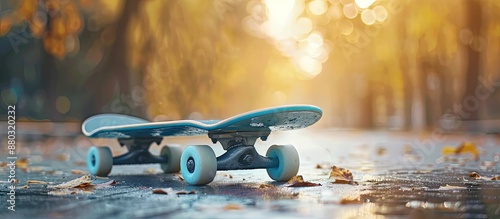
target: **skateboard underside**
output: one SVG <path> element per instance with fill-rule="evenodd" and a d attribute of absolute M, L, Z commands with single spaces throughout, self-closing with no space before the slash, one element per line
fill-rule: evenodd
<path fill-rule="evenodd" d="M 292 145 L 272 145 L 265 156 L 258 154 L 254 147 L 255 142 L 260 139 L 265 141 L 272 131 L 282 131 L 298 129 L 312 125 L 320 119 L 322 114 L 321 110 L 317 107 L 304 105 L 295 105 L 270 108 L 248 112 L 223 120 L 184 120 L 164 122 L 150 122 L 146 120 L 130 116 L 115 114 L 103 114 L 91 117 L 82 124 L 82 132 L 90 138 L 117 138 L 121 145 L 127 147 L 130 152 L 114 158 L 107 147 L 92 147 L 87 158 L 89 168 L 93 174 L 107 175 L 111 170 L 111 165 L 160 163 L 165 173 L 181 169 L 184 177 L 189 184 L 198 185 L 203 185 L 212 181 L 217 170 L 255 169 L 262 168 L 267 169 L 269 176 L 278 181 L 287 180 L 297 173 L 299 165 L 298 154 Z M 214 144 L 219 142 L 227 152 L 216 158 L 211 147 L 204 145 L 189 146 L 180 154 L 179 150 L 167 147 L 163 147 L 159 156 L 152 155 L 149 151 L 149 147 L 154 143 L 159 144 L 165 136 L 190 136 L 207 134 Z"/>

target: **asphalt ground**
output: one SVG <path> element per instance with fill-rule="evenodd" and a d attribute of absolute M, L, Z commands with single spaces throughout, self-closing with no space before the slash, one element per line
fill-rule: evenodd
<path fill-rule="evenodd" d="M 214 181 L 206 186 L 191 186 L 184 182 L 180 173 L 164 174 L 158 165 L 142 165 L 114 166 L 110 176 L 106 178 L 91 177 L 91 183 L 83 184 L 80 188 L 58 189 L 53 186 L 88 175 L 84 160 L 88 149 L 91 145 L 110 146 L 115 156 L 127 152 L 116 141 L 107 139 L 89 139 L 79 134 L 77 124 L 38 123 L 34 124 L 21 124 L 17 135 L 16 150 L 17 162 L 15 192 L 15 212 L 10 210 L 9 160 L 5 134 L 1 137 L 0 160 L 0 218 L 500 218 L 500 182 L 494 177 L 500 174 L 498 162 L 500 158 L 500 139 L 497 135 L 463 134 L 439 135 L 376 131 L 309 129 L 271 134 L 266 142 L 258 141 L 255 147 L 259 153 L 264 154 L 269 146 L 275 144 L 293 144 L 302 158 L 299 173 L 307 183 L 298 184 L 272 181 L 264 170 L 219 171 Z M 219 144 L 212 144 L 206 135 L 197 137 L 165 138 L 161 145 L 176 144 L 183 146 L 205 144 L 212 146 L 217 156 L 224 152 Z M 352 181 L 338 181 L 330 177 L 333 165 L 352 172 Z M 149 149 L 157 155 L 161 147 L 154 145 Z M 466 150 L 457 150 L 463 142 L 468 142 Z M 442 153 L 447 150 L 455 149 L 457 153 Z"/>

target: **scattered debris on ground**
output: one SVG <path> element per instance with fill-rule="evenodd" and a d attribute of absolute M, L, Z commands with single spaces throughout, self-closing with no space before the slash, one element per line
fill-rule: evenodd
<path fill-rule="evenodd" d="M 480 179 L 481 177 L 478 173 L 474 172 L 470 172 L 470 174 L 469 174 L 471 178 Z"/>
<path fill-rule="evenodd" d="M 48 188 L 53 190 L 48 192 L 49 195 L 56 195 L 60 196 L 63 195 L 86 194 L 93 194 L 93 189 L 97 189 L 109 187 L 116 185 L 119 182 L 112 180 L 103 183 L 95 184 L 90 184 L 96 180 L 96 178 L 89 174 L 57 185 L 49 185 Z M 42 182 L 44 181 L 39 181 Z M 51 184 L 53 183 L 48 183 Z"/>
<path fill-rule="evenodd" d="M 184 179 L 181 174 L 175 174 L 178 178 L 180 181 L 184 181 Z"/>
<path fill-rule="evenodd" d="M 62 154 L 57 154 L 55 157 L 56 160 L 64 162 L 68 161 L 70 159 L 70 155 L 66 153 L 60 153 Z"/>
<path fill-rule="evenodd" d="M 261 189 L 274 188 L 275 188 L 275 186 L 270 184 L 260 184 L 259 188 Z"/>
<path fill-rule="evenodd" d="M 27 172 L 28 170 L 29 162 L 27 158 L 21 158 L 16 161 L 16 167 L 17 169 L 21 169 L 23 172 Z"/>
<path fill-rule="evenodd" d="M 226 210 L 242 210 L 244 207 L 242 205 L 238 204 L 229 204 L 225 205 L 223 209 Z"/>
<path fill-rule="evenodd" d="M 484 176 L 482 176 L 476 172 L 470 172 L 469 177 L 478 180 L 483 180 L 487 181 L 492 180 L 500 180 L 500 176 L 497 175 L 488 177 Z"/>
<path fill-rule="evenodd" d="M 148 168 L 144 170 L 144 173 L 148 175 L 157 174 L 157 170 L 154 168 Z"/>
<path fill-rule="evenodd" d="M 442 152 L 443 155 L 458 155 L 462 154 L 469 153 L 473 155 L 475 160 L 478 161 L 479 159 L 479 152 L 475 144 L 471 142 L 464 142 L 459 145 L 460 146 L 455 147 L 451 146 L 447 146 L 443 147 Z"/>
<path fill-rule="evenodd" d="M 446 184 L 448 185 L 442 186 L 440 186 L 438 190 L 442 191 L 455 190 L 460 190 L 467 189 L 467 187 L 459 186 L 453 186 Z"/>
<path fill-rule="evenodd" d="M 180 190 L 182 191 L 177 191 L 172 188 L 157 188 L 152 190 L 153 194 L 157 194 L 174 195 L 181 195 L 196 194 L 196 190 L 186 191 Z"/>
<path fill-rule="evenodd" d="M 70 171 L 72 172 L 70 173 L 77 175 L 83 175 L 88 174 L 86 172 L 81 170 L 74 169 Z"/>
<path fill-rule="evenodd" d="M 25 183 L 30 184 L 52 184 L 51 182 L 47 182 L 39 180 L 27 180 L 27 182 Z"/>
<path fill-rule="evenodd" d="M 377 148 L 377 155 L 379 156 L 383 156 L 387 154 L 387 149 L 385 147 L 381 146 Z"/>
<path fill-rule="evenodd" d="M 75 166 L 86 166 L 86 161 L 76 161 L 74 162 L 73 162 Z"/>
<path fill-rule="evenodd" d="M 355 184 L 355 182 L 353 180 L 353 176 L 351 171 L 347 169 L 336 167 L 338 166 L 333 166 L 329 177 L 330 179 L 334 179 L 334 182 L 332 183 L 339 184 Z"/>
<path fill-rule="evenodd" d="M 91 181 L 92 182 L 96 179 L 91 176 L 93 175 L 85 175 L 81 177 L 73 180 L 56 185 L 52 185 L 47 188 L 58 189 L 77 188 L 81 188 L 86 187 L 91 185 Z"/>
<path fill-rule="evenodd" d="M 363 200 L 362 202 L 359 197 L 346 197 L 342 198 L 339 202 L 339 204 L 343 205 L 350 204 L 363 204 Z"/>
<path fill-rule="evenodd" d="M 92 194 L 92 191 L 85 190 L 81 189 L 73 188 L 67 188 L 65 189 L 61 189 L 50 191 L 48 193 L 49 195 L 62 196 L 68 195 L 85 194 Z"/>
<path fill-rule="evenodd" d="M 293 177 L 286 183 L 291 185 L 287 186 L 290 187 L 311 187 L 320 186 L 322 185 L 318 183 L 314 183 L 305 181 L 304 180 L 302 175 L 297 175 Z"/>

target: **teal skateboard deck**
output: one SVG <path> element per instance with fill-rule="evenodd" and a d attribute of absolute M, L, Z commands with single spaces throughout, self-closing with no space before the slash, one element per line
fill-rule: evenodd
<path fill-rule="evenodd" d="M 112 165 L 152 163 L 160 163 L 164 172 L 172 172 L 181 169 L 184 177 L 189 184 L 200 185 L 211 182 L 213 178 L 210 174 L 206 176 L 207 172 L 215 174 L 215 170 L 245 169 L 266 168 L 271 178 L 280 181 L 294 176 L 286 172 L 286 168 L 280 165 L 280 161 L 287 160 L 289 156 L 295 157 L 297 161 L 290 172 L 298 172 L 298 154 L 292 146 L 274 145 L 270 148 L 266 157 L 258 155 L 253 146 L 258 138 L 265 141 L 272 131 L 284 131 L 304 128 L 312 125 L 318 121 L 322 115 L 321 109 L 315 106 L 307 105 L 287 105 L 256 110 L 241 114 L 222 120 L 183 120 L 160 122 L 151 122 L 147 120 L 131 116 L 118 114 L 101 114 L 90 117 L 82 123 L 82 133 L 91 138 L 117 138 L 121 145 L 128 147 L 129 153 L 113 158 L 108 147 L 92 147 L 89 151 L 87 160 L 90 172 L 97 175 L 108 175 Z M 179 148 L 163 147 L 159 157 L 149 153 L 148 148 L 153 143 L 159 144 L 164 137 L 179 136 L 194 136 L 207 134 L 214 144 L 219 142 L 227 152 L 216 159 L 211 148 L 205 145 L 189 146 L 182 152 Z M 270 170 L 276 172 L 272 177 Z"/>

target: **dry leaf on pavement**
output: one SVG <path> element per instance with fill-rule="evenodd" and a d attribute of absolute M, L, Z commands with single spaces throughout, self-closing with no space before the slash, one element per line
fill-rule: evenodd
<path fill-rule="evenodd" d="M 329 177 L 330 179 L 334 179 L 335 181 L 332 183 L 341 184 L 354 184 L 353 177 L 353 176 L 350 170 L 342 168 L 336 167 L 338 166 L 333 166 Z"/>

